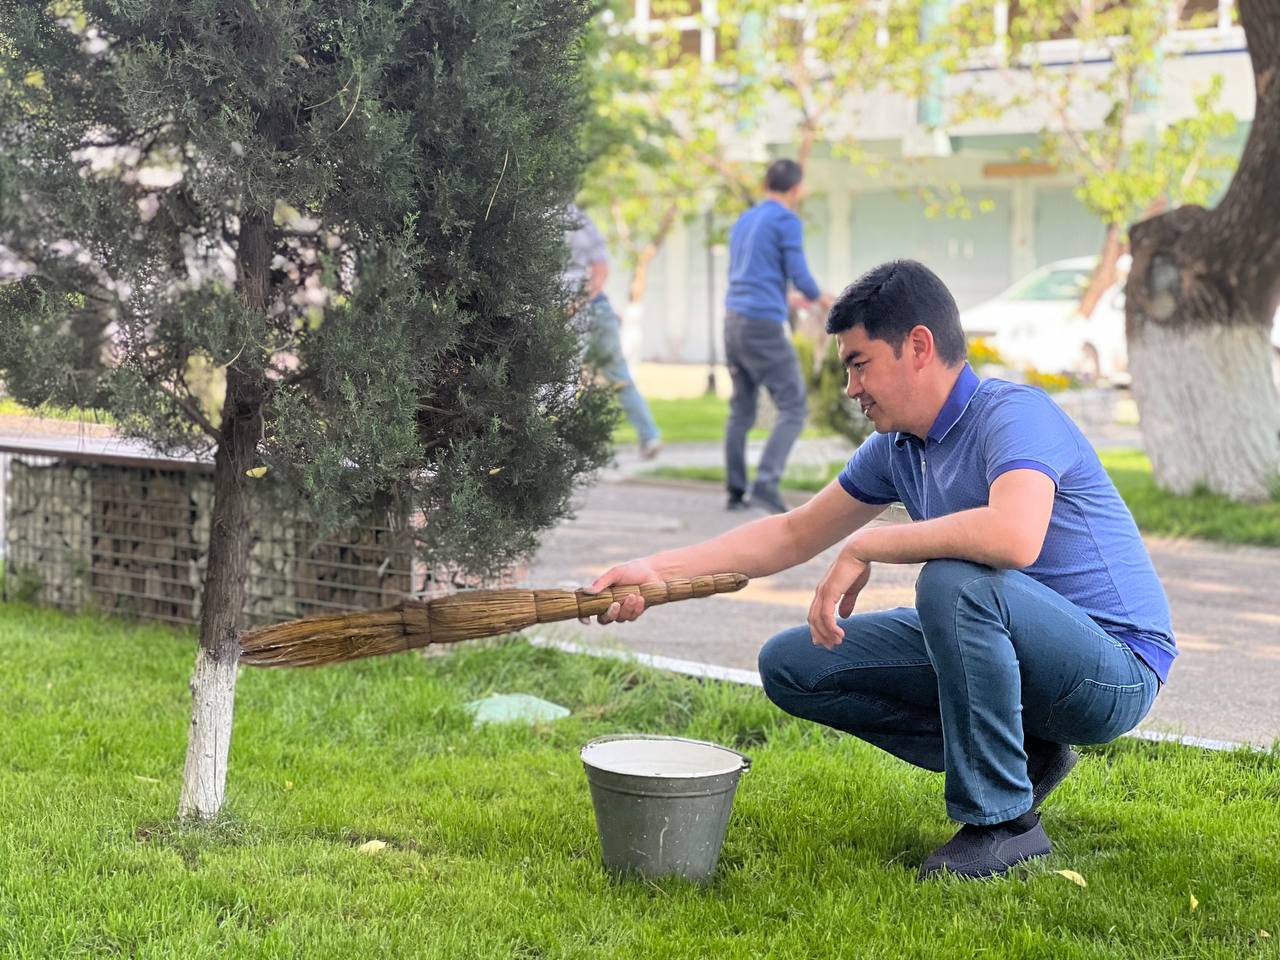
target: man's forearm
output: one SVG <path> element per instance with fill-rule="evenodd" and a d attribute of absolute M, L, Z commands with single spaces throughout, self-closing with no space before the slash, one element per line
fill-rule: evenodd
<path fill-rule="evenodd" d="M 798 541 L 784 514 L 763 518 L 736 528 L 710 540 L 686 547 L 654 554 L 649 560 L 665 579 L 726 572 L 740 572 L 751 578 L 767 576 L 809 559 L 812 553 L 805 555 L 806 546 Z"/>
<path fill-rule="evenodd" d="M 859 559 L 869 562 L 916 563 L 941 558 L 962 559 L 994 567 L 1018 569 L 1029 565 L 1035 561 L 1017 525 L 1017 521 L 1005 512 L 989 507 L 981 507 L 925 521 L 860 530 L 848 548 Z"/>

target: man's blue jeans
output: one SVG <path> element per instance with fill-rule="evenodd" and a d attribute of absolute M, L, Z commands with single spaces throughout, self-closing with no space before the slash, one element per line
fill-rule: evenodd
<path fill-rule="evenodd" d="M 832 652 L 812 643 L 808 626 L 789 629 L 767 641 L 758 659 L 765 692 L 784 711 L 854 735 L 917 766 L 945 773 L 946 808 L 951 819 L 972 824 L 996 824 L 1028 811 L 1033 801 L 1025 748 L 1036 739 L 1072 744 L 1105 743 L 1133 728 L 1148 711 L 1159 688 L 1155 674 L 1125 644 L 1109 636 L 1077 606 L 1023 573 L 941 558 L 925 564 L 916 584 L 916 606 L 859 614 L 840 621 L 846 637 Z"/>
<path fill-rule="evenodd" d="M 619 318 L 607 298 L 599 296 L 588 305 L 588 334 L 591 352 L 600 364 L 600 371 L 617 391 L 618 400 L 626 416 L 636 430 L 641 444 L 650 444 L 660 439 L 660 431 L 643 396 L 635 385 L 622 349 Z"/>

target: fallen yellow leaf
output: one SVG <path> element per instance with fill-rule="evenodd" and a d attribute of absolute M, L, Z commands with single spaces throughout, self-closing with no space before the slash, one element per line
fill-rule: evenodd
<path fill-rule="evenodd" d="M 135 775 L 135 780 L 146 783 L 158 783 L 162 782 L 159 779 L 140 775 Z"/>
<path fill-rule="evenodd" d="M 1077 872 L 1072 870 L 1063 869 L 1054 872 L 1064 877 L 1081 887 L 1086 887 L 1087 885 L 1085 878 Z"/>
<path fill-rule="evenodd" d="M 301 215 L 298 210 L 281 199 L 276 199 L 273 212 L 273 223 L 278 226 L 283 226 L 292 221 L 300 220 Z"/>
<path fill-rule="evenodd" d="M 1270 938 L 1271 934 L 1265 929 L 1260 929 L 1259 934 L 1260 938 Z"/>
<path fill-rule="evenodd" d="M 500 473 L 503 468 L 501 467 L 497 467 L 489 470 L 488 472 L 490 476 L 496 475 L 496 474 Z"/>
<path fill-rule="evenodd" d="M 42 70 L 34 70 L 29 72 L 25 76 L 24 81 L 27 85 L 37 89 L 43 89 L 44 85 L 44 74 Z"/>
<path fill-rule="evenodd" d="M 368 841 L 357 848 L 359 852 L 372 855 L 378 853 L 387 846 L 386 842 L 375 839 Z"/>
<path fill-rule="evenodd" d="M 257 479 L 265 476 L 268 472 L 268 466 L 257 466 L 249 469 L 245 471 L 246 476 Z"/>
<path fill-rule="evenodd" d="M 284 789 L 287 791 L 293 789 L 294 783 L 290 780 L 286 780 L 284 784 Z"/>
<path fill-rule="evenodd" d="M 1193 911 L 1197 910 L 1199 903 L 1198 899 L 1196 898 L 1194 894 L 1190 894 L 1190 910 Z"/>

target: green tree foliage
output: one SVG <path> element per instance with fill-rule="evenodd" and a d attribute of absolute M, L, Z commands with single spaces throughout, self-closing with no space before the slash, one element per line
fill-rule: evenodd
<path fill-rule="evenodd" d="M 1215 108 L 1221 91 L 1222 77 L 1216 74 L 1195 100 L 1196 111 L 1160 129 L 1144 122 L 1160 93 L 1157 73 L 1171 38 L 1173 10 L 1167 0 L 1136 0 L 1085 11 L 1084 4 L 1070 0 L 1036 0 L 1020 8 L 1022 15 L 1009 24 L 1012 53 L 1018 59 L 1024 52 L 1040 92 L 1049 94 L 1057 128 L 1045 132 L 1048 156 L 1074 173 L 1080 182 L 1078 197 L 1106 224 L 1124 227 L 1154 207 L 1204 202 L 1234 168 L 1234 158 L 1212 152 L 1213 144 L 1236 129 L 1232 113 Z M 1073 62 L 1064 67 L 1045 67 L 1042 56 L 1030 52 L 1031 45 L 1064 32 L 1079 44 Z M 1107 109 L 1100 127 L 1086 130 L 1071 102 L 1087 94 L 1104 99 Z M 1102 49 L 1111 56 L 1102 72 L 1086 70 L 1082 60 Z"/>
<path fill-rule="evenodd" d="M 971 88 L 955 99 L 952 121 L 1032 106 L 1046 116 L 1039 155 L 1076 178 L 1076 196 L 1107 228 L 1098 268 L 1081 305 L 1086 314 L 1116 276 L 1116 261 L 1127 247 L 1127 226 L 1154 213 L 1188 203 L 1203 204 L 1225 181 L 1237 162 L 1219 146 L 1235 129 L 1235 116 L 1217 106 L 1223 81 L 1217 75 L 1195 97 L 1193 110 L 1165 125 L 1157 122 L 1160 68 L 1171 45 L 1183 3 L 1164 0 L 1130 0 L 1124 3 L 1100 4 L 1085 0 L 1023 0 L 1009 21 L 1007 45 L 998 51 L 1001 79 L 983 90 Z M 956 49 L 972 50 L 992 41 L 993 0 L 957 5 L 946 41 Z"/>
<path fill-rule="evenodd" d="M 629 302 L 638 303 L 646 290 L 648 268 L 675 226 L 703 215 L 707 209 L 737 212 L 752 202 L 758 171 L 732 153 L 737 130 L 754 109 L 754 101 L 722 68 L 687 50 L 679 18 L 695 15 L 698 4 L 689 0 L 658 0 L 651 9 L 661 19 L 647 34 L 639 35 L 630 23 L 631 3 L 609 3 L 590 31 L 586 56 L 591 78 L 591 117 L 585 128 L 589 161 L 580 202 L 594 214 L 619 261 L 629 274 Z"/>
<path fill-rule="evenodd" d="M 921 40 L 921 11 L 927 0 L 887 0 L 883 3 L 849 0 L 808 4 L 782 5 L 764 0 L 726 0 L 719 5 L 725 54 L 721 62 L 760 100 L 768 93 L 793 111 L 796 124 L 793 139 L 796 160 L 805 165 L 816 143 L 826 143 L 833 152 L 879 169 L 858 143 L 859 117 L 853 105 L 866 98 L 892 91 L 919 92 L 933 47 Z"/>
<path fill-rule="evenodd" d="M 222 0 L 28 3 L 6 0 L 0 111 L 0 242 L 30 275 L 0 288 L 0 369 L 20 401 L 105 406 L 129 432 L 168 448 L 197 449 L 229 442 L 228 417 L 258 422 L 248 459 L 313 515 L 335 525 L 388 498 L 428 517 L 420 541 L 425 557 L 481 574 L 494 572 L 534 547 L 537 534 L 565 514 L 574 484 L 606 457 L 607 396 L 578 382 L 576 344 L 564 318 L 560 208 L 574 193 L 580 169 L 578 127 L 585 109 L 576 46 L 589 13 L 587 3 L 547 0 Z"/>
<path fill-rule="evenodd" d="M 850 0 L 818 4 L 780 5 L 762 0 L 720 0 L 713 8 L 696 0 L 652 0 L 649 24 L 641 30 L 631 19 L 633 4 L 614 2 L 593 31 L 594 118 L 588 143 L 592 159 L 581 199 L 609 233 L 611 244 L 631 275 L 629 299 L 637 303 L 644 295 L 648 268 L 674 227 L 711 211 L 720 226 L 708 242 L 722 241 L 723 227 L 759 198 L 766 139 L 789 143 L 785 150 L 805 164 L 819 142 L 873 175 L 893 173 L 860 146 L 857 115 L 849 108 L 859 97 L 894 90 L 916 93 L 938 47 L 920 40 L 921 9 L 928 0 L 894 0 L 881 4 Z M 714 35 L 715 58 L 700 56 L 699 43 L 707 29 Z M 795 123 L 789 131 L 777 126 L 780 109 Z"/>
<path fill-rule="evenodd" d="M 831 337 L 816 341 L 813 337 L 797 332 L 792 338 L 807 385 L 810 423 L 816 428 L 830 431 L 846 439 L 856 447 L 872 433 L 872 423 L 861 413 L 860 406 L 847 395 L 848 374 L 840 357 L 837 342 Z M 821 356 L 817 357 L 817 350 L 823 350 Z"/>

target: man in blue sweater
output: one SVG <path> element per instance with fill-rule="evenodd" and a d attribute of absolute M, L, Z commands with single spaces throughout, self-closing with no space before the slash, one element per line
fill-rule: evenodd
<path fill-rule="evenodd" d="M 785 712 L 849 733 L 919 768 L 945 773 L 946 813 L 962 826 L 920 864 L 921 879 L 946 871 L 965 877 L 991 877 L 1050 852 L 1051 844 L 1037 810 L 1078 761 L 1071 744 L 1106 743 L 1137 725 L 1150 709 L 1177 653 L 1167 599 L 1133 519 L 1087 439 L 1041 389 L 977 376 L 965 359 L 966 344 L 954 299 L 936 274 L 914 261 L 894 261 L 871 270 L 840 294 L 826 321 L 848 372 L 847 395 L 858 402 L 877 431 L 858 448 L 837 478 L 801 508 L 732 529 L 717 538 L 615 566 L 588 589 L 736 570 L 758 578 L 801 563 L 844 541 L 816 589 L 805 623 L 770 638 L 758 656 L 766 695 Z M 854 611 L 875 563 L 922 563 L 913 605 L 887 610 Z M 599 616 L 600 623 L 633 620 L 644 611 L 643 596 L 632 595 Z M 900 502 L 913 523 L 870 523 L 893 502 Z"/>
<path fill-rule="evenodd" d="M 804 256 L 802 223 L 796 213 L 802 197 L 802 168 L 795 161 L 780 158 L 766 169 L 765 199 L 738 218 L 730 235 L 730 257 L 725 326 L 726 357 L 733 388 L 725 440 L 726 476 L 729 509 L 736 510 L 753 504 L 775 513 L 786 512 L 778 487 L 790 449 L 802 430 L 806 419 L 805 387 L 788 327 L 788 285 L 792 283 L 802 296 L 825 313 L 832 301 L 811 275 Z M 748 502 L 747 495 L 746 437 L 756 419 L 758 391 L 765 387 L 779 413 L 762 455 Z"/>

